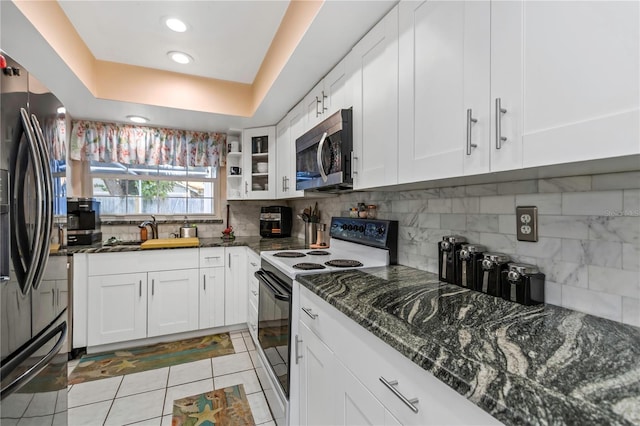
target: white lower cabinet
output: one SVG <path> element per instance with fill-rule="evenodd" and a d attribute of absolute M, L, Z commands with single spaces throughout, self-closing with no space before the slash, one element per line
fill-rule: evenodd
<path fill-rule="evenodd" d="M 225 325 L 241 324 L 247 322 L 247 294 L 248 290 L 247 275 L 247 247 L 229 247 L 225 249 L 227 258 L 225 280 Z"/>
<path fill-rule="evenodd" d="M 203 329 L 222 326 L 225 324 L 225 271 L 224 267 L 200 268 L 200 276 L 199 321 L 199 328 Z"/>
<path fill-rule="evenodd" d="M 92 346 L 143 338 L 147 336 L 147 273 L 131 273 L 130 274 L 106 275 L 89 277 L 88 302 L 88 334 L 87 345 Z"/>
<path fill-rule="evenodd" d="M 147 337 L 158 336 L 194 330 L 198 328 L 199 288 L 198 269 L 185 270 L 166 271 L 149 273 L 147 278 L 148 288 L 148 324 Z"/>
<path fill-rule="evenodd" d="M 337 411 L 335 405 L 335 399 L 338 375 L 336 368 L 336 362 L 333 352 L 301 321 L 299 327 L 299 337 L 301 341 L 299 348 L 302 357 L 298 365 L 299 369 L 299 405 L 300 425 L 332 425 L 337 424 Z M 290 424 L 296 424 L 292 420 Z"/>
<path fill-rule="evenodd" d="M 360 425 L 379 425 L 392 426 L 401 424 L 365 386 L 341 363 L 337 361 L 336 366 L 337 377 L 341 382 L 337 394 L 338 398 L 337 405 L 338 420 L 336 424 L 341 426 Z"/>
<path fill-rule="evenodd" d="M 298 349 L 302 357 L 298 365 L 292 363 L 292 377 L 298 377 L 298 395 L 292 395 L 290 400 L 297 403 L 299 407 L 291 407 L 291 413 L 299 412 L 299 425 L 329 424 L 350 425 L 358 424 L 397 425 L 492 425 L 500 422 L 442 382 L 302 286 L 296 284 L 293 291 L 299 291 L 299 304 L 292 309 L 300 310 L 297 335 L 300 340 Z M 292 417 L 290 424 L 297 424 Z M 385 385 L 382 379 L 386 380 L 389 386 Z"/>

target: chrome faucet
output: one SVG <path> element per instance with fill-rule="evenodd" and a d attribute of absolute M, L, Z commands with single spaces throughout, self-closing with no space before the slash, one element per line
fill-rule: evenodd
<path fill-rule="evenodd" d="M 155 216 L 151 215 L 152 221 L 147 220 L 147 221 L 142 222 L 139 226 L 139 228 L 144 228 L 142 227 L 150 226 L 151 230 L 151 235 L 150 239 L 155 239 L 159 238 L 158 233 L 158 227 Z"/>

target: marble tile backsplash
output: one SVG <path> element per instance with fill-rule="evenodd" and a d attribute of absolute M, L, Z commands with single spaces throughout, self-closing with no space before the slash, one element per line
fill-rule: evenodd
<path fill-rule="evenodd" d="M 458 234 L 466 236 L 469 241 L 486 245 L 490 250 L 508 253 L 517 261 L 536 264 L 546 275 L 546 302 L 640 327 L 640 172 L 621 173 L 532 180 L 420 190 L 385 192 L 356 192 L 318 200 L 322 222 L 327 224 L 332 216 L 347 215 L 348 210 L 359 202 L 376 204 L 379 218 L 398 220 L 400 226 L 399 263 L 437 273 L 437 243 L 443 235 Z M 539 241 L 535 243 L 516 241 L 515 209 L 516 205 L 536 205 L 539 213 Z M 303 223 L 294 214 L 314 202 L 313 198 L 289 202 L 294 209 L 293 235 L 304 237 Z"/>

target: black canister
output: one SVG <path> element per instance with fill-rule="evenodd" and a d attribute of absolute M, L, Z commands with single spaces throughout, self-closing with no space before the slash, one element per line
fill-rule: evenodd
<path fill-rule="evenodd" d="M 439 280 L 453 284 L 456 284 L 456 270 L 455 263 L 456 252 L 461 248 L 462 244 L 467 242 L 465 237 L 454 235 L 443 236 L 442 241 L 438 242 L 439 252 Z"/>
<path fill-rule="evenodd" d="M 507 269 L 510 258 L 508 255 L 500 253 L 483 253 L 483 259 L 479 262 L 481 266 L 479 285 L 478 290 L 489 295 L 500 297 L 502 296 L 501 287 L 501 275 L 502 271 Z"/>
<path fill-rule="evenodd" d="M 456 276 L 457 280 L 456 284 L 469 289 L 474 290 L 479 289 L 480 277 L 480 271 L 481 267 L 478 261 L 483 259 L 483 254 L 486 249 L 485 246 L 473 244 L 463 244 L 457 254 L 456 268 L 457 266 Z"/>
<path fill-rule="evenodd" d="M 534 265 L 519 263 L 509 263 L 507 270 L 502 271 L 502 298 L 525 305 L 534 305 L 544 303 L 544 293 L 545 275 Z"/>

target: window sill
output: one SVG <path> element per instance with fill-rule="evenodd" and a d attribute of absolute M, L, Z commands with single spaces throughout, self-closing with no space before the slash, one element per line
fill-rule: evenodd
<path fill-rule="evenodd" d="M 102 215 L 101 220 L 102 225 L 138 225 L 143 221 L 151 219 L 151 215 L 124 216 Z M 187 216 L 187 222 L 190 224 L 221 224 L 225 222 L 220 218 L 208 216 Z M 156 214 L 156 222 L 161 225 L 164 224 L 182 224 L 185 222 L 184 215 L 180 215 L 163 217 Z"/>

